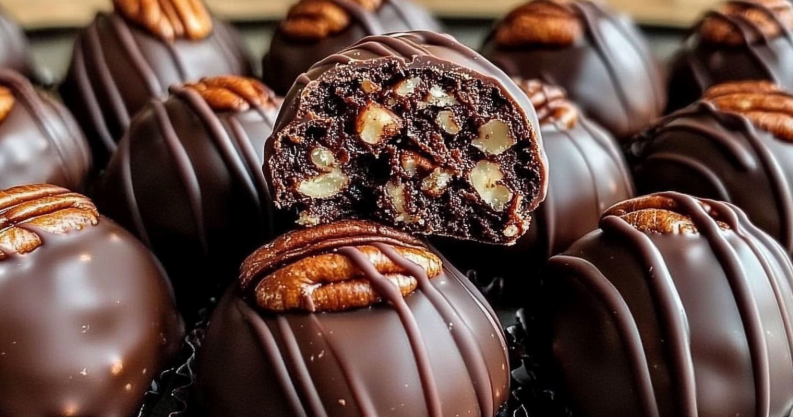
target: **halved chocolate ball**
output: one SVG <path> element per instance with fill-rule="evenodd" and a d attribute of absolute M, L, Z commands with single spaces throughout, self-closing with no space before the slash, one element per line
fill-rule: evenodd
<path fill-rule="evenodd" d="M 200 0 L 114 0 L 115 11 L 98 13 L 93 22 L 78 34 L 68 72 L 59 89 L 64 103 L 71 109 L 90 141 L 97 169 L 103 169 L 117 147 L 117 143 L 126 131 L 133 116 L 153 98 L 165 95 L 172 84 L 194 81 L 206 76 L 231 75 L 252 76 L 251 59 L 240 37 L 231 26 L 212 17 Z"/>
<path fill-rule="evenodd" d="M 325 59 L 299 78 L 287 97 L 273 134 L 266 144 L 264 168 L 276 206 L 301 226 L 312 226 L 347 218 L 376 219 L 410 232 L 508 244 L 527 232 L 530 213 L 545 196 L 547 171 L 535 111 L 525 94 L 503 72 L 451 37 L 430 32 L 411 32 L 384 36 L 369 37 L 354 46 Z"/>
<path fill-rule="evenodd" d="M 48 185 L 30 185 L 0 190 L 0 343 L 0 413 L 5 417 L 56 416 L 134 416 L 140 410 L 145 394 L 180 349 L 184 332 L 165 273 L 153 255 L 138 241 L 122 228 L 99 214 L 89 199 L 59 187 Z"/>
<path fill-rule="evenodd" d="M 345 221 L 285 234 L 252 254 L 242 267 L 240 282 L 229 290 L 212 317 L 198 359 L 196 387 L 198 416 L 260 417 L 264 409 L 269 417 L 320 415 L 331 417 L 380 416 L 442 417 L 460 415 L 493 417 L 509 396 L 509 371 L 505 341 L 497 317 L 466 278 L 411 236 L 372 222 Z"/>
<path fill-rule="evenodd" d="M 730 204 L 673 193 L 661 193 L 620 203 L 603 214 L 599 229 L 579 240 L 561 255 L 551 258 L 548 265 L 548 290 L 544 296 L 551 308 L 552 337 L 550 341 L 565 395 L 575 416 L 751 416 L 788 417 L 793 406 L 793 287 L 793 269 L 783 248 L 752 224 L 741 210 Z"/>

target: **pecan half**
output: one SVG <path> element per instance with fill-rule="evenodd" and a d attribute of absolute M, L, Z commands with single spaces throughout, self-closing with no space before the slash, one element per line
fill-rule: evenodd
<path fill-rule="evenodd" d="M 256 79 L 231 75 L 204 78 L 194 83 L 188 83 L 178 86 L 171 87 L 171 92 L 183 89 L 191 90 L 197 92 L 214 111 L 219 112 L 227 111 L 232 112 L 241 112 L 246 111 L 253 107 L 276 108 L 281 100 L 275 96 L 274 92 Z"/>
<path fill-rule="evenodd" d="M 200 40 L 205 38 L 212 32 L 213 26 L 212 18 L 202 0 L 113 0 L 115 11 L 128 20 L 145 28 L 152 34 L 167 42 L 172 42 L 176 39 Z"/>
<path fill-rule="evenodd" d="M 499 45 L 507 47 L 515 47 L 535 44 L 565 47 L 571 45 L 583 36 L 583 22 L 574 9 L 569 4 L 570 0 L 535 0 L 519 7 L 510 12 L 498 26 L 495 33 L 495 40 Z"/>
<path fill-rule="evenodd" d="M 313 41 L 319 40 L 343 31 L 350 25 L 352 17 L 348 11 L 333 0 L 302 0 L 290 8 L 285 20 L 281 23 L 280 28 L 283 33 L 292 38 Z M 382 0 L 348 0 L 370 12 L 374 11 L 380 7 Z"/>
<path fill-rule="evenodd" d="M 0 259 L 6 258 L 8 253 L 26 254 L 33 251 L 43 244 L 38 232 L 43 231 L 50 233 L 60 234 L 82 229 L 88 226 L 98 224 L 99 215 L 95 206 L 88 198 L 57 186 L 41 184 L 20 186 L 0 191 Z"/>
<path fill-rule="evenodd" d="M 772 83 L 765 81 L 743 81 L 722 84 L 709 89 L 704 95 L 702 100 L 713 105 L 722 112 L 740 115 L 750 120 L 756 128 L 766 131 L 783 140 L 793 141 L 793 96 Z"/>
<path fill-rule="evenodd" d="M 0 122 L 6 119 L 6 118 L 11 111 L 15 103 L 15 99 L 13 94 L 11 90 L 5 87 L 0 86 Z"/>
<path fill-rule="evenodd" d="M 609 216 L 617 216 L 638 230 L 644 233 L 673 234 L 699 234 L 698 229 L 688 214 L 683 213 L 677 202 L 670 197 L 659 194 L 653 194 L 647 196 L 639 197 L 616 204 L 603 213 L 602 218 Z M 697 199 L 698 203 L 717 223 L 722 230 L 730 229 L 728 225 L 718 220 L 718 214 L 704 201 Z"/>
<path fill-rule="evenodd" d="M 334 250 L 344 247 L 356 248 L 379 273 L 398 287 L 403 296 L 410 294 L 417 287 L 417 280 L 410 272 L 381 251 L 377 244 L 383 244 L 392 248 L 400 256 L 424 269 L 430 279 L 442 273 L 442 262 L 419 241 L 408 235 L 373 222 L 363 221 L 342 221 L 309 229 L 293 231 L 262 247 L 244 262 L 240 279 L 240 287 L 247 292 L 252 292 L 258 306 L 266 311 L 279 312 L 292 310 L 313 311 L 340 311 L 352 308 L 369 306 L 380 301 L 380 296 L 373 287 L 368 277 L 349 257 Z"/>
<path fill-rule="evenodd" d="M 699 31 L 703 39 L 715 43 L 731 45 L 742 45 L 766 38 L 774 38 L 783 34 L 788 30 L 793 29 L 793 5 L 787 0 L 745 0 L 741 1 L 728 1 L 719 5 L 717 9 L 707 14 L 701 23 Z"/>
<path fill-rule="evenodd" d="M 525 80 L 516 78 L 514 82 L 527 94 L 535 108 L 541 125 L 554 125 L 562 130 L 571 129 L 577 124 L 579 113 L 578 109 L 572 102 L 567 99 L 566 93 L 563 88 L 543 83 L 538 80 Z"/>

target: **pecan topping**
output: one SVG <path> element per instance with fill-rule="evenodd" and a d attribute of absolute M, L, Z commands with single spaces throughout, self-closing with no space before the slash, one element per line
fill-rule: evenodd
<path fill-rule="evenodd" d="M 0 86 L 0 122 L 6 119 L 6 118 L 11 111 L 14 105 L 15 101 L 14 95 L 11 90 L 5 87 Z"/>
<path fill-rule="evenodd" d="M 205 38 L 212 32 L 213 26 L 212 17 L 201 0 L 113 0 L 115 10 L 126 19 L 145 28 L 152 34 L 168 42 L 172 42 L 176 39 L 200 40 Z"/>
<path fill-rule="evenodd" d="M 495 33 L 495 40 L 499 45 L 507 47 L 515 47 L 535 44 L 557 46 L 561 47 L 573 45 L 583 34 L 583 23 L 571 5 L 569 0 L 535 0 L 519 7 L 510 12 L 499 25 Z"/>
<path fill-rule="evenodd" d="M 214 111 L 219 112 L 227 111 L 232 112 L 241 112 L 249 110 L 252 106 L 256 107 L 277 108 L 281 99 L 276 98 L 274 92 L 257 80 L 240 76 L 226 75 L 228 76 L 206 77 L 195 83 L 187 83 L 177 87 L 172 87 L 172 91 L 180 89 L 189 89 L 198 93 Z"/>
<path fill-rule="evenodd" d="M 240 281 L 241 288 L 247 292 L 252 291 L 258 307 L 268 311 L 279 312 L 293 310 L 312 311 L 339 311 L 372 305 L 380 301 L 380 296 L 373 288 L 369 279 L 353 260 L 335 250 L 342 247 L 355 247 L 371 263 L 377 271 L 399 288 L 402 295 L 406 296 L 414 291 L 418 283 L 416 277 L 381 251 L 377 243 L 388 245 L 399 255 L 423 268 L 431 279 L 442 272 L 442 262 L 419 241 L 409 235 L 373 222 L 361 221 L 343 221 L 303 230 L 294 231 L 280 237 L 255 252 L 243 263 Z"/>
<path fill-rule="evenodd" d="M 793 28 L 793 5 L 787 0 L 744 0 L 742 1 L 728 1 L 722 4 L 715 10 L 707 14 L 702 22 L 699 30 L 703 39 L 715 43 L 731 45 L 740 45 L 754 42 L 758 40 L 774 38 Z"/>
<path fill-rule="evenodd" d="M 712 104 L 722 112 L 740 115 L 750 120 L 754 126 L 768 132 L 781 139 L 793 142 L 793 96 L 772 83 L 765 81 L 743 81 L 722 84 L 709 89 L 704 95 L 702 100 Z"/>
<path fill-rule="evenodd" d="M 333 0 L 302 0 L 291 7 L 286 18 L 281 24 L 280 28 L 284 34 L 293 38 L 310 41 L 316 41 L 341 32 L 350 25 L 352 16 L 346 9 Z M 372 13 L 381 6 L 382 0 L 347 0 Z"/>
<path fill-rule="evenodd" d="M 571 129 L 576 125 L 579 113 L 577 107 L 567 99 L 566 93 L 562 88 L 544 83 L 538 80 L 531 80 L 515 79 L 515 81 L 522 90 L 527 94 L 535 108 L 541 125 L 554 125 L 561 130 Z"/>
<path fill-rule="evenodd" d="M 43 244 L 38 232 L 43 231 L 50 233 L 60 234 L 82 229 L 87 226 L 97 224 L 99 217 L 96 207 L 88 198 L 57 186 L 41 184 L 20 186 L 0 191 L 0 259 L 4 259 L 8 253 L 26 254 L 33 251 Z"/>
<path fill-rule="evenodd" d="M 628 200 L 614 205 L 603 213 L 602 218 L 609 216 L 617 216 L 641 232 L 645 233 L 672 234 L 699 234 L 698 229 L 688 214 L 683 213 L 677 202 L 671 198 L 660 194 L 654 194 Z M 730 229 L 728 225 L 718 220 L 718 214 L 706 203 L 700 199 L 696 200 L 703 208 L 717 223 L 722 230 Z"/>

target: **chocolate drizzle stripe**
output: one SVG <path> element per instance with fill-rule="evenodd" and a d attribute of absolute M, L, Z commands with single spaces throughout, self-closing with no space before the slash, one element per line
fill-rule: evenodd
<path fill-rule="evenodd" d="M 82 132 L 73 117 L 68 111 L 65 106 L 55 105 L 51 99 L 47 97 L 48 108 L 58 117 L 60 124 L 68 131 L 66 135 L 70 141 L 69 145 L 65 143 L 59 144 L 62 148 L 71 149 L 76 149 L 80 151 L 80 157 L 83 166 L 86 170 L 90 170 L 92 163 L 92 158 L 89 147 L 85 145 L 85 140 Z M 78 188 L 82 185 L 80 180 L 75 178 L 78 182 L 73 188 Z M 55 137 L 52 137 L 54 141 L 59 143 Z"/>
<path fill-rule="evenodd" d="M 213 17 L 212 19 L 213 31 L 216 36 L 209 36 L 209 39 L 216 43 L 218 50 L 224 55 L 227 62 L 234 62 L 238 60 L 234 53 L 228 46 L 242 43 L 240 39 L 233 39 L 229 29 L 225 25 L 217 23 Z"/>
<path fill-rule="evenodd" d="M 97 78 L 107 92 L 110 103 L 109 109 L 124 126 L 128 125 L 129 121 L 128 110 L 121 96 L 117 86 L 110 75 L 110 69 L 107 63 L 102 49 L 101 40 L 96 26 L 88 27 L 88 33 L 87 40 L 91 46 L 94 52 L 94 64 L 97 69 Z M 110 152 L 114 152 L 117 147 L 116 143 L 112 137 L 105 138 L 107 148 Z M 89 84 L 94 81 L 88 80 Z M 102 106 L 97 102 L 97 106 Z"/>
<path fill-rule="evenodd" d="M 75 74 L 79 85 L 84 86 L 76 91 L 80 99 L 87 107 L 88 115 L 91 119 L 91 123 L 96 129 L 100 140 L 109 153 L 114 152 L 117 146 L 110 133 L 102 110 L 99 105 L 98 100 L 92 82 L 88 78 L 86 67 L 86 61 L 84 57 L 83 45 L 80 41 L 76 42 L 73 61 L 75 62 Z"/>
<path fill-rule="evenodd" d="M 229 125 L 244 164 L 248 175 L 252 178 L 255 185 L 258 199 L 259 200 L 255 202 L 261 215 L 259 220 L 269 236 L 274 228 L 272 222 L 271 207 L 267 204 L 262 205 L 262 201 L 267 202 L 271 201 L 268 187 L 261 166 L 261 162 L 253 148 L 252 141 L 245 131 L 239 119 L 235 117 L 231 117 L 228 121 Z M 263 117 L 271 126 L 273 125 L 267 117 Z M 263 111 L 258 111 L 259 114 L 263 114 Z"/>
<path fill-rule="evenodd" d="M 359 4 L 351 0 L 330 0 L 335 4 L 344 9 L 359 22 L 365 31 L 366 36 L 375 35 L 384 33 L 384 30 L 379 22 L 379 20 L 374 17 L 374 13 L 369 12 Z"/>
<path fill-rule="evenodd" d="M 692 170 L 704 178 L 708 180 L 708 184 L 718 193 L 717 199 L 725 201 L 731 201 L 731 197 L 729 191 L 725 186 L 718 175 L 713 172 L 704 164 L 698 159 L 669 152 L 661 152 L 650 155 L 644 163 L 649 164 L 653 161 L 664 161 L 680 165 Z"/>
<path fill-rule="evenodd" d="M 184 61 L 181 57 L 174 43 L 169 42 L 165 42 L 164 45 L 170 56 L 179 75 L 179 80 L 188 80 L 188 71 Z M 164 86 L 166 90 L 168 86 Z"/>
<path fill-rule="evenodd" d="M 770 416 L 770 367 L 768 349 L 764 328 L 756 301 L 752 295 L 750 280 L 743 269 L 738 256 L 716 223 L 697 201 L 691 197 L 679 195 L 672 193 L 665 193 L 661 195 L 672 195 L 676 202 L 690 217 L 702 235 L 706 237 L 713 252 L 723 267 L 734 295 L 742 320 L 747 337 L 751 357 L 755 385 L 756 407 L 756 416 Z M 712 207 L 732 229 L 737 230 L 741 227 L 733 211 L 723 204 L 716 202 L 710 202 Z"/>
<path fill-rule="evenodd" d="M 406 22 L 406 26 L 410 28 L 419 29 L 429 29 L 423 27 L 422 23 L 416 14 L 412 13 L 405 7 L 407 3 L 400 1 L 396 1 L 384 0 L 383 6 L 387 4 L 391 5 L 403 22 Z"/>
<path fill-rule="evenodd" d="M 708 137 L 713 138 L 720 147 L 726 151 L 726 154 L 739 170 L 746 171 L 757 168 L 757 163 L 745 150 L 741 145 L 732 139 L 733 138 L 716 128 L 705 126 L 684 119 L 690 117 L 696 117 L 699 111 L 690 111 L 684 110 L 676 114 L 675 118 L 670 118 L 662 123 L 658 128 L 654 130 L 653 136 L 681 132 L 687 132 Z M 719 117 L 714 108 L 712 115 Z M 709 107 L 713 109 L 710 105 L 700 105 Z M 674 120 L 675 124 L 669 124 Z"/>
<path fill-rule="evenodd" d="M 578 125 L 582 127 L 587 132 L 590 137 L 594 138 L 597 144 L 603 149 L 604 149 L 611 159 L 613 166 L 620 168 L 622 182 L 624 189 L 628 191 L 629 195 L 635 195 L 635 188 L 631 179 L 631 175 L 627 169 L 627 165 L 624 161 L 624 157 L 621 151 L 609 137 L 599 134 L 587 118 L 580 118 Z"/>
<path fill-rule="evenodd" d="M 123 19 L 115 14 L 110 14 L 108 18 L 123 47 L 126 51 L 132 62 L 132 66 L 141 77 L 146 85 L 150 94 L 157 94 L 165 89 L 156 74 L 144 57 L 141 48 L 136 42 L 131 30 Z M 124 127 L 129 125 L 129 116 L 125 113 L 122 119 Z"/>
<path fill-rule="evenodd" d="M 150 248 L 152 248 L 152 242 L 147 231 L 146 224 L 143 220 L 142 215 L 135 192 L 134 184 L 132 178 L 131 166 L 130 139 L 120 141 L 118 152 L 121 158 L 121 174 L 125 197 L 130 209 L 129 212 L 132 220 L 135 226 L 136 235 Z"/>
<path fill-rule="evenodd" d="M 362 271 L 369 280 L 374 290 L 385 300 L 391 303 L 399 317 L 405 330 L 415 358 L 418 372 L 421 381 L 429 417 L 444 417 L 436 380 L 431 365 L 428 351 L 417 322 L 399 290 L 379 272 L 359 250 L 354 247 L 344 247 L 337 250 L 338 253 L 349 258 L 358 269 Z"/>
<path fill-rule="evenodd" d="M 562 133 L 568 138 L 570 143 L 575 147 L 588 170 L 592 188 L 595 192 L 591 194 L 595 199 L 598 212 L 602 212 L 609 207 L 603 207 L 600 190 L 601 179 L 595 169 L 593 169 L 590 158 L 586 157 L 586 153 L 578 139 L 572 135 L 569 130 L 566 130 Z"/>
<path fill-rule="evenodd" d="M 338 353 L 340 350 L 335 340 L 331 334 L 325 330 L 325 328 L 315 314 L 308 314 L 311 320 L 326 343 L 331 353 L 337 360 L 338 364 L 354 398 L 362 416 L 377 416 L 377 410 L 368 392 L 367 385 L 357 372 L 350 365 L 350 361 L 341 360 Z M 306 297 L 310 300 L 312 298 Z"/>
<path fill-rule="evenodd" d="M 292 379 L 287 369 L 276 342 L 270 330 L 261 320 L 256 313 L 249 308 L 245 302 L 241 300 L 236 300 L 236 306 L 245 321 L 261 343 L 262 351 L 268 358 L 275 374 L 277 378 L 280 382 L 279 386 L 284 388 L 284 394 L 296 417 L 309 417 L 301 402 L 296 390 Z"/>
<path fill-rule="evenodd" d="M 484 357 L 482 347 L 478 342 L 469 326 L 461 318 L 459 314 L 449 300 L 439 291 L 435 288 L 427 274 L 425 269 L 403 257 L 390 246 L 379 243 L 374 243 L 377 248 L 397 265 L 401 267 L 418 281 L 418 289 L 422 291 L 447 325 L 451 326 L 450 333 L 462 356 L 469 375 L 480 406 L 480 416 L 494 416 L 497 407 L 493 401 L 493 393 L 494 389 Z"/>
<path fill-rule="evenodd" d="M 697 416 L 696 383 L 692 356 L 690 349 L 689 328 L 686 317 L 680 313 L 684 310 L 672 278 L 662 255 L 654 245 L 648 236 L 633 227 L 617 216 L 606 216 L 601 221 L 601 229 L 608 235 L 616 236 L 622 240 L 631 247 L 638 248 L 645 270 L 650 272 L 646 277 L 654 303 L 655 310 L 660 318 L 668 351 L 672 360 L 672 367 L 673 379 L 680 388 L 679 413 L 684 416 Z"/>
<path fill-rule="evenodd" d="M 327 413 L 314 383 L 308 370 L 295 335 L 286 317 L 282 315 L 278 315 L 276 319 L 279 330 L 283 339 L 284 348 L 286 352 L 288 361 L 287 366 L 293 371 L 289 373 L 295 377 L 304 401 L 307 403 L 313 417 L 328 417 Z"/>
<path fill-rule="evenodd" d="M 202 248 L 205 254 L 209 253 L 203 209 L 201 188 L 197 176 L 195 169 L 192 165 L 185 149 L 179 140 L 166 109 L 163 103 L 158 100 L 152 100 L 152 107 L 162 130 L 164 140 L 167 145 L 176 164 L 179 175 L 185 188 L 186 194 L 189 200 L 191 208 L 191 213 L 195 220 L 195 224 Z"/>
<path fill-rule="evenodd" d="M 560 271 L 564 276 L 571 277 L 585 285 L 603 306 L 607 310 L 614 313 L 611 316 L 617 327 L 618 333 L 623 343 L 627 348 L 628 359 L 630 363 L 633 376 L 638 387 L 638 396 L 643 408 L 645 417 L 659 417 L 660 413 L 653 388 L 648 361 L 645 354 L 638 327 L 628 306 L 619 292 L 613 285 L 594 265 L 583 259 L 565 255 L 559 255 L 550 259 L 548 263 L 549 268 Z M 694 414 L 680 414 L 686 417 L 693 417 L 697 416 L 695 408 Z"/>

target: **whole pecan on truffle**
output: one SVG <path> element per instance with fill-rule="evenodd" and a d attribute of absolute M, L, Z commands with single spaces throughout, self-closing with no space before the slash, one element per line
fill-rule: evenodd
<path fill-rule="evenodd" d="M 674 234 L 699 234 L 697 227 L 689 215 L 682 213 L 676 200 L 662 194 L 654 194 L 643 197 L 639 197 L 616 204 L 603 213 L 602 217 L 613 216 L 618 217 L 639 231 L 645 233 Z M 719 214 L 708 204 L 701 200 L 697 200 L 698 204 L 715 220 L 721 229 L 727 230 L 730 226 L 718 220 Z"/>
<path fill-rule="evenodd" d="M 12 109 L 15 103 L 15 99 L 11 90 L 4 86 L 0 86 L 0 122 L 2 122 L 8 115 Z"/>
<path fill-rule="evenodd" d="M 341 311 L 359 307 L 365 307 L 379 302 L 381 297 L 372 284 L 370 274 L 358 267 L 353 259 L 338 249 L 346 247 L 354 248 L 371 263 L 377 272 L 396 285 L 403 297 L 413 292 L 418 284 L 417 278 L 401 263 L 391 258 L 381 245 L 390 246 L 396 254 L 422 268 L 430 279 L 439 275 L 443 268 L 441 260 L 419 241 L 407 234 L 368 221 L 343 221 L 288 233 L 261 248 L 247 259 L 242 266 L 240 284 L 243 290 L 253 294 L 257 305 L 266 311 L 277 312 L 300 310 L 313 312 L 324 311 Z"/>
<path fill-rule="evenodd" d="M 562 130 L 574 128 L 577 123 L 579 115 L 577 107 L 571 102 L 567 98 L 566 92 L 560 87 L 544 83 L 539 80 L 534 79 L 530 80 L 515 78 L 515 82 L 528 96 L 535 108 L 541 125 L 554 125 Z"/>
<path fill-rule="evenodd" d="M 20 254 L 30 253 L 42 245 L 42 241 L 36 229 L 52 233 L 60 234 L 97 224 L 99 217 L 97 209 L 88 198 L 63 188 L 51 185 L 41 184 L 13 187 L 0 192 L 0 259 L 4 259 L 9 252 Z"/>
<path fill-rule="evenodd" d="M 149 30 L 150 33 L 168 42 L 172 42 L 176 39 L 183 38 L 191 40 L 202 40 L 212 32 L 213 24 L 211 16 L 201 0 L 113 0 L 115 10 L 127 19 Z"/>
<path fill-rule="evenodd" d="M 219 112 L 227 111 L 232 112 L 243 112 L 248 110 L 253 106 L 259 106 L 269 108 L 278 107 L 280 99 L 276 98 L 274 92 L 256 79 L 239 76 L 227 75 L 228 76 L 206 77 L 197 82 L 183 84 L 180 88 L 196 91 L 214 111 Z"/>
<path fill-rule="evenodd" d="M 786 0 L 751 0 L 747 1 L 728 1 L 722 4 L 715 10 L 706 15 L 702 22 L 699 30 L 702 37 L 710 42 L 731 45 L 741 45 L 762 38 L 773 38 L 781 35 L 785 32 L 793 29 L 793 4 Z M 754 30 L 745 30 L 744 26 L 748 26 Z"/>
<path fill-rule="evenodd" d="M 579 16 L 567 4 L 570 0 L 536 0 L 517 8 L 508 14 L 499 26 L 495 36 L 496 42 L 502 46 L 515 47 L 523 45 L 538 44 L 561 46 L 570 46 L 583 35 L 583 26 Z"/>
<path fill-rule="evenodd" d="M 287 35 L 294 38 L 306 40 L 319 40 L 343 31 L 348 27 L 351 22 L 349 12 L 332 0 L 302 0 L 290 8 L 287 17 L 281 24 L 282 31 Z M 369 11 L 374 11 L 381 5 L 382 0 L 349 0 Z"/>
<path fill-rule="evenodd" d="M 767 81 L 742 81 L 722 84 L 707 90 L 702 99 L 704 101 L 710 103 L 723 112 L 741 115 L 750 120 L 757 128 L 767 131 L 777 137 L 789 141 L 793 141 L 793 96 L 776 85 Z"/>

